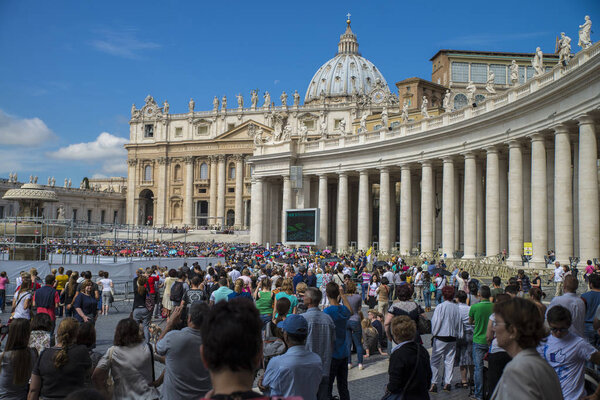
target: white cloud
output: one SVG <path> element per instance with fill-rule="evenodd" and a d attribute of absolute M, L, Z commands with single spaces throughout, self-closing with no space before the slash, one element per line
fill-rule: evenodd
<path fill-rule="evenodd" d="M 13 116 L 0 110 L 0 145 L 12 145 L 19 146 L 38 147 L 55 136 L 53 132 L 46 125 L 41 119 L 37 118 L 24 119 Z"/>
<path fill-rule="evenodd" d="M 92 142 L 88 142 L 73 144 L 61 148 L 56 151 L 48 153 L 49 157 L 62 160 L 76 160 L 92 162 L 97 161 L 103 161 L 107 164 L 120 161 L 125 162 L 127 153 L 123 146 L 129 140 L 124 138 L 113 135 L 107 132 L 103 132 Z"/>
<path fill-rule="evenodd" d="M 135 37 L 136 29 L 113 30 L 105 29 L 96 32 L 102 37 L 91 42 L 91 45 L 98 50 L 115 56 L 131 59 L 136 59 L 140 57 L 142 51 L 154 49 L 161 47 L 159 44 L 148 41 L 141 41 Z"/>
<path fill-rule="evenodd" d="M 96 173 L 92 175 L 92 179 L 103 179 L 108 178 L 108 176 L 104 174 L 98 173 Z"/>
<path fill-rule="evenodd" d="M 102 171 L 112 176 L 122 176 L 127 174 L 127 168 L 126 159 L 112 161 L 110 162 L 104 163 L 102 167 Z"/>

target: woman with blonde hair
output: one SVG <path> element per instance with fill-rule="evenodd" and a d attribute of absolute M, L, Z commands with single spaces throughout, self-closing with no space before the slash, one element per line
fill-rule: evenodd
<path fill-rule="evenodd" d="M 242 278 L 238 278 L 234 283 L 234 291 L 228 295 L 228 300 L 231 300 L 235 298 L 247 298 L 245 299 L 253 300 L 252 296 L 249 292 L 245 291 L 245 282 Z"/>
<path fill-rule="evenodd" d="M 27 395 L 27 388 L 33 367 L 36 362 L 38 354 L 35 349 L 28 347 L 30 332 L 30 325 L 29 320 L 19 318 L 12 321 L 9 327 L 8 337 L 5 348 L 0 357 L 0 397 L 10 399 L 24 399 Z"/>
<path fill-rule="evenodd" d="M 92 362 L 85 346 L 75 344 L 77 339 L 79 324 L 74 318 L 66 318 L 61 321 L 57 331 L 57 342 L 56 346 L 44 350 L 40 355 L 33 369 L 28 399 L 33 400 L 40 398 L 64 398 L 72 392 L 82 388 L 84 382 L 88 381 L 91 373 Z"/>
<path fill-rule="evenodd" d="M 283 280 L 280 292 L 276 294 L 275 299 L 275 308 L 277 308 L 277 301 L 282 298 L 287 298 L 290 302 L 291 305 L 289 310 L 288 315 L 297 313 L 298 298 L 293 294 L 293 282 L 291 278 L 287 278 Z"/>

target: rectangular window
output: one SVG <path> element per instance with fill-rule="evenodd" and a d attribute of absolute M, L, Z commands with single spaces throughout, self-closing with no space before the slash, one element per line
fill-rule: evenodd
<path fill-rule="evenodd" d="M 534 75 L 534 68 L 532 66 L 528 66 L 527 69 L 527 80 L 530 80 Z"/>
<path fill-rule="evenodd" d="M 334 130 L 338 130 L 341 122 L 343 120 L 339 119 L 335 119 L 334 122 Z"/>
<path fill-rule="evenodd" d="M 87 211 L 87 222 L 90 223 L 92 222 L 92 211 L 93 210 L 89 209 Z"/>
<path fill-rule="evenodd" d="M 154 126 L 151 124 L 146 124 L 144 127 L 144 137 L 147 138 L 152 138 L 153 136 L 153 130 Z"/>
<path fill-rule="evenodd" d="M 552 70 L 552 67 L 548 66 L 545 67 L 545 72 L 548 72 Z"/>
<path fill-rule="evenodd" d="M 101 210 L 101 218 L 100 223 L 103 224 L 105 223 L 105 218 L 106 212 L 105 210 Z"/>
<path fill-rule="evenodd" d="M 235 192 L 235 188 L 228 188 L 228 193 L 234 193 Z"/>
<path fill-rule="evenodd" d="M 73 209 L 72 212 L 72 218 L 75 222 L 77 219 L 77 211 L 78 211 L 77 209 Z"/>
<path fill-rule="evenodd" d="M 506 72 L 507 70 L 506 65 L 492 65 L 494 64 L 490 65 L 490 70 L 495 74 L 494 83 L 497 84 L 506 84 Z"/>
<path fill-rule="evenodd" d="M 202 194 L 203 194 L 207 193 L 207 189 L 203 188 L 200 188 L 198 192 Z"/>
<path fill-rule="evenodd" d="M 204 126 L 199 126 L 197 129 L 197 134 L 200 135 L 208 135 L 208 125 L 202 125 Z"/>
<path fill-rule="evenodd" d="M 182 137 L 183 133 L 183 128 L 181 127 L 176 127 L 175 130 L 175 137 Z"/>
<path fill-rule="evenodd" d="M 116 209 L 113 214 L 113 224 L 117 224 L 118 220 L 118 212 Z"/>
<path fill-rule="evenodd" d="M 518 81 L 520 85 L 521 84 L 525 82 L 526 78 L 526 68 L 528 67 L 523 66 L 519 66 L 519 77 Z"/>
<path fill-rule="evenodd" d="M 451 81 L 456 82 L 468 82 L 468 72 L 469 74 L 468 67 L 469 67 L 468 63 L 452 62 L 451 67 Z"/>
<path fill-rule="evenodd" d="M 304 121 L 304 124 L 308 131 L 314 131 L 315 127 L 315 121 L 313 120 L 307 120 L 309 121 Z"/>
<path fill-rule="evenodd" d="M 475 83 L 486 83 L 487 79 L 487 64 L 471 64 L 471 69 L 470 80 L 474 82 Z"/>

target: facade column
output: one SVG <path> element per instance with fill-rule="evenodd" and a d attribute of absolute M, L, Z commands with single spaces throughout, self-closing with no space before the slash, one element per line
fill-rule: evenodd
<path fill-rule="evenodd" d="M 443 158 L 443 184 L 442 189 L 443 193 L 442 206 L 442 249 L 447 258 L 453 258 L 455 249 L 454 246 L 455 243 L 454 238 L 455 233 L 454 228 L 454 215 L 455 209 L 454 205 L 455 199 L 454 192 L 455 188 L 454 183 L 455 176 L 454 165 L 454 160 L 450 157 Z"/>
<path fill-rule="evenodd" d="M 509 232 L 508 236 L 509 244 L 509 254 L 508 261 L 519 265 L 522 260 L 523 246 L 523 205 L 524 201 L 523 194 L 523 161 L 521 144 L 517 141 L 511 141 L 509 144 L 509 192 L 508 196 L 509 208 L 508 218 Z"/>
<path fill-rule="evenodd" d="M 283 176 L 282 201 L 282 215 L 281 232 L 282 242 L 286 242 L 286 225 L 285 220 L 286 210 L 292 208 L 292 192 L 290 176 L 288 175 Z"/>
<path fill-rule="evenodd" d="M 412 204 L 411 181 L 411 170 L 409 165 L 401 165 L 401 186 L 400 217 L 400 254 L 409 256 L 412 249 Z"/>
<path fill-rule="evenodd" d="M 498 150 L 493 147 L 487 149 L 486 168 L 486 210 L 485 214 L 486 232 L 486 257 L 499 255 L 500 251 L 500 210 L 499 179 L 499 167 Z"/>
<path fill-rule="evenodd" d="M 433 253 L 433 228 L 434 227 L 433 206 L 434 197 L 433 190 L 433 174 L 431 161 L 423 161 L 422 164 L 421 200 L 421 253 Z M 400 232 L 400 236 L 402 236 L 402 232 Z"/>
<path fill-rule="evenodd" d="M 158 188 L 157 192 L 156 206 L 154 226 L 161 227 L 166 224 L 166 212 L 167 208 L 166 201 L 167 169 L 169 159 L 166 157 L 158 157 L 158 179 L 156 183 Z"/>
<path fill-rule="evenodd" d="M 370 226 L 370 219 L 369 215 L 371 211 L 369 198 L 370 196 L 368 170 L 361 170 L 359 173 L 359 188 L 358 211 L 358 239 L 357 244 L 358 250 L 367 250 L 370 245 L 370 234 L 369 230 Z"/>
<path fill-rule="evenodd" d="M 348 176 L 346 172 L 340 172 L 339 174 L 337 206 L 336 245 L 338 251 L 342 251 L 347 250 L 349 238 L 349 224 L 348 213 L 349 209 L 348 188 Z"/>
<path fill-rule="evenodd" d="M 385 252 L 391 251 L 392 246 L 391 244 L 390 229 L 392 222 L 390 216 L 391 201 L 390 194 L 390 173 L 388 168 L 380 168 L 380 181 L 379 204 L 379 250 Z"/>
<path fill-rule="evenodd" d="M 483 161 L 479 160 L 476 160 L 476 190 L 477 212 L 476 222 L 477 226 L 477 247 L 476 256 L 482 256 L 485 252 L 485 200 L 483 176 Z"/>
<path fill-rule="evenodd" d="M 127 225 L 138 225 L 137 216 L 138 218 L 138 211 L 135 207 L 135 199 L 137 190 L 136 183 L 136 177 L 138 161 L 137 159 L 127 159 L 128 166 L 127 199 L 126 209 L 127 217 Z"/>
<path fill-rule="evenodd" d="M 555 132 L 554 191 L 555 255 L 557 260 L 562 264 L 567 264 L 570 262 L 569 257 L 574 256 L 573 249 L 573 202 L 571 152 L 570 135 L 568 126 L 564 125 L 555 126 Z"/>
<path fill-rule="evenodd" d="M 213 218 L 217 216 L 217 168 L 217 156 L 209 156 L 210 164 L 209 203 L 209 218 L 207 222 L 209 226 L 212 225 L 216 225 L 216 220 Z"/>
<path fill-rule="evenodd" d="M 319 236 L 319 247 L 323 249 L 327 246 L 328 236 L 328 222 L 329 218 L 328 207 L 328 180 L 327 175 L 323 174 L 319 175 L 318 204 L 320 211 Z"/>
<path fill-rule="evenodd" d="M 258 177 L 256 178 L 252 178 L 251 191 L 251 219 L 250 223 L 251 227 L 251 243 L 263 244 L 263 178 Z"/>
<path fill-rule="evenodd" d="M 536 134 L 531 137 L 532 142 L 531 157 L 532 161 L 531 174 L 531 232 L 533 251 L 532 262 L 541 263 L 545 263 L 544 257 L 547 251 L 547 193 L 546 170 L 546 153 L 544 137 L 542 134 Z"/>
<path fill-rule="evenodd" d="M 243 192 L 244 186 L 243 181 L 244 169 L 243 156 L 239 155 L 235 157 L 236 165 L 235 198 L 235 209 L 234 224 L 237 229 L 242 229 L 244 219 L 243 204 Z"/>
<path fill-rule="evenodd" d="M 578 174 L 578 195 L 579 205 L 578 209 L 579 219 L 579 241 L 580 249 L 579 253 L 581 262 L 585 262 L 599 257 L 599 209 L 598 192 L 597 141 L 593 118 L 589 116 L 584 116 L 579 119 L 579 145 Z"/>
<path fill-rule="evenodd" d="M 218 159 L 218 180 L 217 203 L 217 217 L 219 217 L 218 224 L 224 226 L 226 223 L 225 218 L 225 207 L 226 185 L 226 163 L 225 156 L 219 154 Z"/>
<path fill-rule="evenodd" d="M 474 153 L 468 152 L 465 156 L 464 189 L 464 239 L 464 253 L 463 258 L 468 259 L 473 259 L 477 250 L 477 201 L 476 197 L 477 189 L 477 176 L 476 159 Z"/>
<path fill-rule="evenodd" d="M 185 226 L 191 226 L 195 225 L 193 222 L 193 189 L 194 167 L 194 158 L 191 156 L 187 156 L 184 158 L 185 166 L 185 193 L 183 205 L 184 218 L 183 222 Z"/>

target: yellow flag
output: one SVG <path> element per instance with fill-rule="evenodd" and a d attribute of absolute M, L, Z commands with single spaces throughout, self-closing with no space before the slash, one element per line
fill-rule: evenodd
<path fill-rule="evenodd" d="M 371 255 L 372 251 L 372 246 L 367 250 L 366 255 L 367 257 Z"/>

